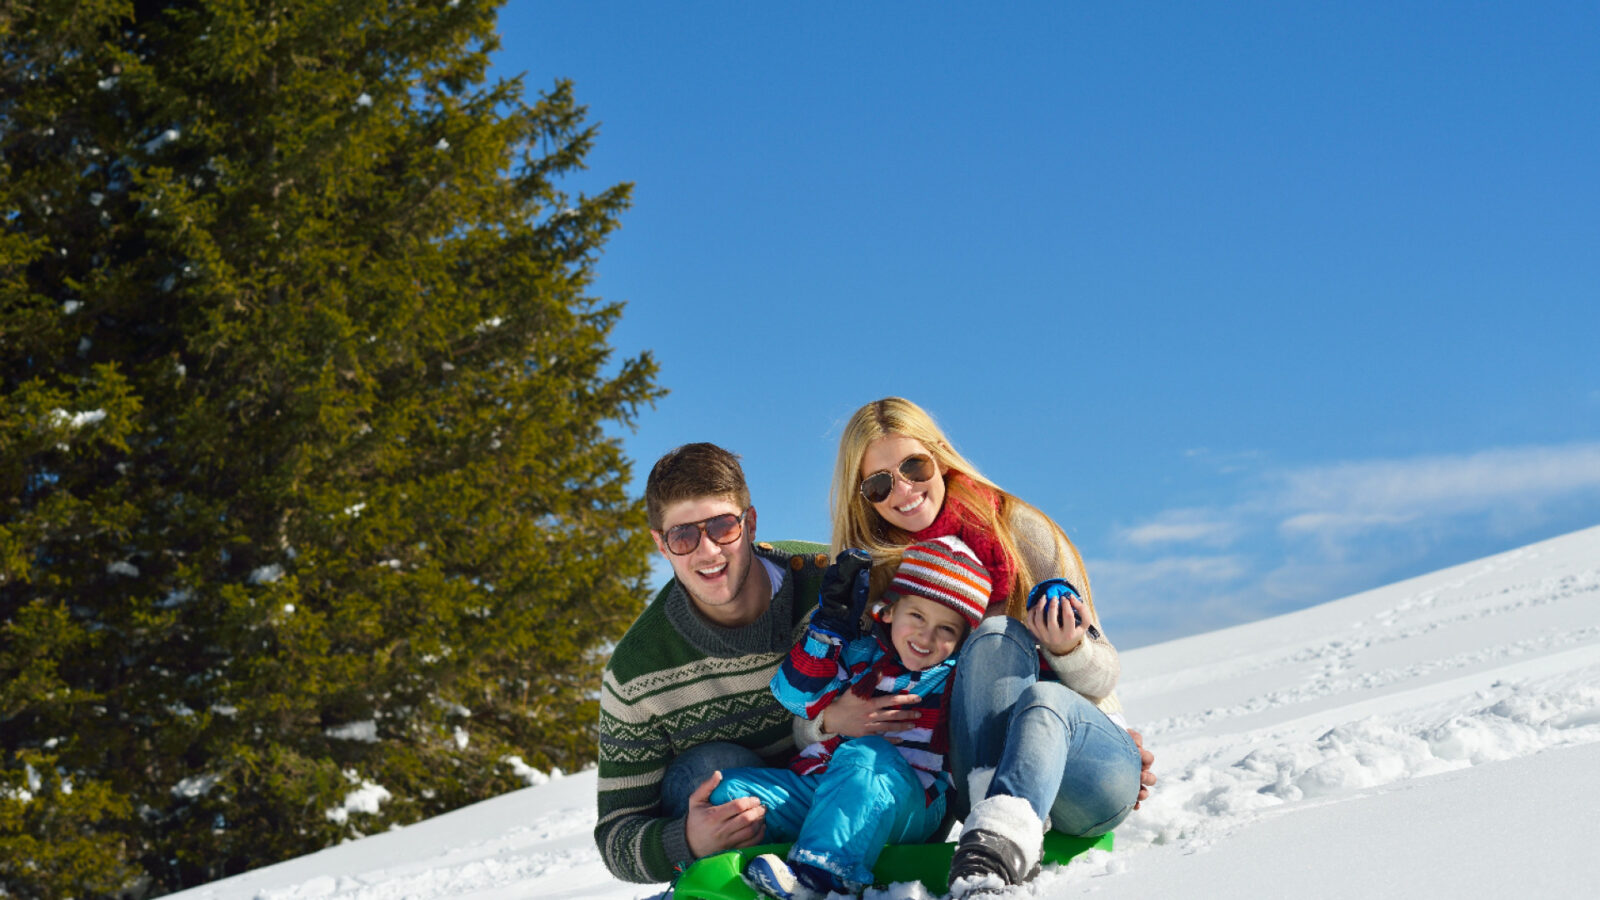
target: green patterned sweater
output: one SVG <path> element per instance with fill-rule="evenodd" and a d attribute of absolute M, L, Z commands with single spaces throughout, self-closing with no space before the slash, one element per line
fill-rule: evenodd
<path fill-rule="evenodd" d="M 603 673 L 600 701 L 597 846 L 608 869 L 621 880 L 644 883 L 663 882 L 675 877 L 678 866 L 691 860 L 683 818 L 665 818 L 660 805 L 661 782 L 667 766 L 678 752 L 711 741 L 729 741 L 749 747 L 774 766 L 786 763 L 793 753 L 792 716 L 773 697 L 768 684 L 797 637 L 816 601 L 827 559 L 825 546 L 807 542 L 757 543 L 755 553 L 775 563 L 785 576 L 766 613 L 754 622 L 735 630 L 710 626 L 694 609 L 676 579 L 670 580 L 619 640 Z"/>

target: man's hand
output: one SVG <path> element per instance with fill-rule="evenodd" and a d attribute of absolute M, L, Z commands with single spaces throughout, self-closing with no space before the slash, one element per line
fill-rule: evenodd
<path fill-rule="evenodd" d="M 852 737 L 891 734 L 905 729 L 919 715 L 916 710 L 899 708 L 905 705 L 920 702 L 920 696 L 912 694 L 898 694 L 867 698 L 855 695 L 853 691 L 846 690 L 839 694 L 822 713 L 820 725 L 825 732 Z"/>
<path fill-rule="evenodd" d="M 714 773 L 690 795 L 686 823 L 686 839 L 694 858 L 699 859 L 728 850 L 753 846 L 761 842 L 765 832 L 764 820 L 765 809 L 755 797 L 736 798 L 720 805 L 711 805 L 710 796 L 723 777 L 719 771 Z"/>
<path fill-rule="evenodd" d="M 1141 734 L 1133 729 L 1128 729 L 1130 735 L 1140 750 L 1141 763 L 1140 788 L 1136 802 L 1133 808 L 1137 811 L 1150 793 L 1149 787 L 1157 783 L 1157 777 L 1153 771 L 1154 754 L 1144 747 Z"/>

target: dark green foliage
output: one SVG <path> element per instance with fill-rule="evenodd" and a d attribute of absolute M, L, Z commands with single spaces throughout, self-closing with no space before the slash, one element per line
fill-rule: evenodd
<path fill-rule="evenodd" d="M 173 890 L 427 816 L 518 786 L 508 755 L 541 769 L 590 761 L 599 655 L 639 610 L 650 549 L 641 504 L 624 493 L 630 467 L 613 435 L 660 394 L 649 355 L 612 363 L 608 340 L 622 307 L 588 296 L 593 264 L 628 200 L 627 186 L 570 197 L 559 182 L 580 165 L 595 136 L 565 83 L 526 103 L 521 82 L 486 80 L 496 4 L 471 0 L 281 0 L 277 3 L 38 0 L 0 5 L 0 744 L 0 878 L 12 896 L 107 896 L 146 877 L 155 890 Z M 391 792 L 377 813 L 328 816 L 363 781 Z"/>

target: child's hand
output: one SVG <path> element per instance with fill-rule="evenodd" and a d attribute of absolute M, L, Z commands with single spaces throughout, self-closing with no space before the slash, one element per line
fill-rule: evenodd
<path fill-rule="evenodd" d="M 1044 649 L 1057 656 L 1062 656 L 1076 649 L 1088 630 L 1089 613 L 1086 607 L 1074 592 L 1063 592 L 1042 597 L 1028 611 L 1025 624 Z"/>
<path fill-rule="evenodd" d="M 850 641 L 861 634 L 861 619 L 867 599 L 871 558 L 863 550 L 847 549 L 840 553 L 836 561 L 827 568 L 820 591 L 818 607 L 812 616 L 811 625 L 816 629 L 845 641 Z"/>
<path fill-rule="evenodd" d="M 896 694 L 867 698 L 858 697 L 851 691 L 847 690 L 840 693 L 822 713 L 821 727 L 826 732 L 852 738 L 873 735 L 888 735 L 905 730 L 921 715 L 915 710 L 901 707 L 919 702 L 921 698 L 913 694 Z"/>

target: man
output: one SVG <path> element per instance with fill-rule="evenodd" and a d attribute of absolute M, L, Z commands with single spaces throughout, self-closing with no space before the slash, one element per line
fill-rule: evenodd
<path fill-rule="evenodd" d="M 597 843 L 608 869 L 622 881 L 666 882 L 696 858 L 760 842 L 764 809 L 750 796 L 714 806 L 708 801 L 720 770 L 743 766 L 784 765 L 793 754 L 792 715 L 775 700 L 768 685 L 814 608 L 827 559 L 824 545 L 800 542 L 755 544 L 756 515 L 737 456 L 715 445 L 697 442 L 674 449 L 657 461 L 647 480 L 646 501 L 652 537 L 675 574 L 618 643 L 604 672 L 601 694 Z"/>

